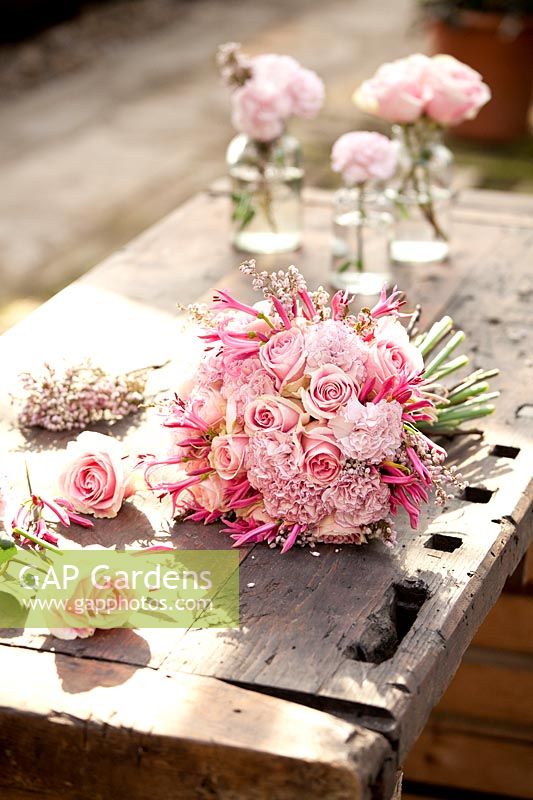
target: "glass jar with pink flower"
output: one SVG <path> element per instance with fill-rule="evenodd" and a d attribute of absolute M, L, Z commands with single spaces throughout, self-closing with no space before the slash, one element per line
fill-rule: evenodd
<path fill-rule="evenodd" d="M 298 141 L 287 132 L 287 123 L 291 116 L 310 118 L 317 114 L 324 100 L 324 84 L 313 71 L 304 68 L 291 57 L 269 54 L 248 58 L 242 54 L 238 45 L 229 44 L 219 48 L 218 61 L 223 80 L 231 89 L 232 122 L 238 134 L 229 145 L 227 152 L 227 163 L 231 180 L 232 224 L 232 242 L 237 249 L 249 253 L 277 253 L 294 251 L 300 247 L 302 240 L 302 210 L 301 193 L 304 175 L 301 149 Z"/>
<path fill-rule="evenodd" d="M 336 141 L 332 149 L 332 170 L 341 173 L 345 186 L 335 193 L 333 201 L 333 227 L 331 261 L 329 280 L 334 288 L 369 296 L 379 294 L 383 287 L 391 283 L 390 264 L 388 250 L 393 232 L 393 218 L 381 188 L 396 168 L 398 145 L 379 133 L 361 131 L 344 134 Z"/>
<path fill-rule="evenodd" d="M 453 158 L 451 152 L 441 143 L 444 129 L 475 117 L 481 107 L 489 101 L 491 94 L 481 75 L 467 65 L 448 55 L 438 55 L 431 58 L 421 54 L 414 55 L 382 65 L 371 79 L 364 82 L 354 94 L 354 101 L 359 108 L 393 124 L 393 135 L 400 146 L 399 168 L 387 192 L 396 209 L 395 235 L 390 248 L 391 259 L 397 263 L 437 263 L 445 261 L 449 254 L 449 231 Z"/>
<path fill-rule="evenodd" d="M 442 130 L 429 120 L 423 119 L 408 125 L 393 125 L 393 136 L 400 146 L 397 172 L 386 193 L 394 204 L 396 220 L 395 233 L 390 246 L 391 259 L 397 263 L 437 263 L 445 261 L 449 254 L 452 190 L 453 154 L 442 142 Z"/>

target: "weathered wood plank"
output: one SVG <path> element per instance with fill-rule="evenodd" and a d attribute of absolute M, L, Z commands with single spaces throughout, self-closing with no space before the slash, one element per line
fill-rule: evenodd
<path fill-rule="evenodd" d="M 341 800 L 366 800 L 378 780 L 393 781 L 382 770 L 390 755 L 388 744 L 383 737 L 311 709 L 238 689 L 214 680 L 183 675 L 176 679 L 156 671 L 44 653 L 29 654 L 17 648 L 1 647 L 2 681 L 0 688 L 0 785 L 2 796 L 9 792 L 65 800 L 107 800 L 110 796 L 162 800 L 175 796 L 188 800 L 215 798 L 222 800 L 286 800 L 301 796 Z M 28 691 L 38 681 L 39 692 Z"/>
<path fill-rule="evenodd" d="M 403 758 L 452 676 L 469 641 L 531 540 L 531 419 L 516 412 L 527 403 L 531 364 L 529 299 L 533 291 L 528 273 L 533 243 L 533 232 L 529 226 L 530 200 L 509 203 L 482 193 L 466 199 L 456 209 L 454 257 L 450 265 L 396 270 L 397 282 L 408 291 L 409 303 L 423 303 L 425 325 L 444 313 L 451 313 L 469 334 L 474 366 L 497 364 L 505 368 L 498 414 L 482 425 L 487 434 L 482 448 L 466 439 L 452 448 L 482 502 L 456 498 L 437 518 L 426 512 L 419 534 L 400 527 L 400 544 L 394 553 L 377 544 L 362 549 L 319 547 L 320 557 L 296 550 L 284 557 L 263 547 L 242 555 L 243 628 L 236 632 L 105 632 L 83 642 L 60 643 L 41 637 L 10 637 L 9 642 L 29 660 L 43 657 L 22 648 L 52 648 L 83 657 L 158 667 L 177 675 L 189 672 L 216 677 L 321 708 L 386 733 Z M 197 300 L 214 285 L 232 287 L 243 297 L 251 297 L 250 288 L 236 269 L 240 258 L 226 246 L 227 198 L 211 193 L 195 199 L 58 296 L 0 340 L 0 367 L 6 380 L 0 393 L 1 435 L 4 447 L 12 452 L 10 470 L 21 470 L 28 450 L 32 450 L 31 469 L 46 491 L 68 436 L 52 437 L 44 433 L 23 436 L 10 424 L 14 416 L 7 397 L 18 371 L 49 357 L 88 355 L 110 369 L 128 369 L 173 358 L 173 364 L 155 374 L 152 390 L 177 386 L 194 354 L 192 337 L 174 319 L 174 303 Z M 99 523 L 95 532 L 78 534 L 80 543 L 140 545 L 165 536 L 186 548 L 229 546 L 215 527 L 182 526 L 167 532 L 161 508 L 142 498 L 115 521 Z M 263 268 L 298 263 L 311 284 L 324 282 L 329 258 L 329 197 L 311 193 L 306 216 L 306 246 L 298 255 L 258 259 Z M 114 428 L 131 452 L 145 451 L 148 438 L 157 448 L 161 434 L 156 424 L 142 417 Z M 461 538 L 461 547 L 449 553 L 436 535 Z M 511 458 L 500 449 L 511 447 L 521 451 Z"/>

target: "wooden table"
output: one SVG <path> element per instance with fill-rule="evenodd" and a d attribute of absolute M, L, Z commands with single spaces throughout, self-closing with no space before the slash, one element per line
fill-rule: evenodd
<path fill-rule="evenodd" d="M 377 542 L 363 548 L 319 546 L 320 558 L 298 549 L 284 556 L 261 545 L 241 552 L 241 627 L 239 631 L 163 630 L 98 632 L 93 639 L 68 642 L 9 630 L 0 641 L 0 788 L 5 799 L 47 798 L 232 798 L 391 798 L 398 770 L 460 662 L 462 654 L 532 541 L 532 490 L 531 301 L 533 285 L 529 271 L 533 250 L 533 197 L 474 191 L 464 193 L 455 210 L 454 255 L 450 265 L 397 270 L 397 279 L 412 304 L 422 302 L 425 324 L 448 312 L 466 332 L 474 366 L 500 366 L 498 413 L 483 423 L 484 438 L 462 437 L 449 448 L 471 485 L 464 497 L 452 500 L 440 514 L 430 506 L 417 533 L 402 523 L 398 547 L 392 553 Z M 34 483 L 45 494 L 68 436 L 17 431 L 8 397 L 18 371 L 48 358 L 90 356 L 105 367 L 123 370 L 173 359 L 172 365 L 154 375 L 154 388 L 173 386 L 192 350 L 190 335 L 176 322 L 175 303 L 198 300 L 213 286 L 229 286 L 247 298 L 251 289 L 236 269 L 240 259 L 227 245 L 228 199 L 217 189 L 197 197 L 58 295 L 0 339 L 2 440 L 11 479 L 23 485 L 23 460 L 28 457 Z M 145 544 L 167 535 L 159 507 L 150 500 L 139 498 L 114 520 L 99 522 L 94 530 L 77 534 L 77 542 L 107 546 Z M 284 267 L 294 259 L 312 284 L 325 281 L 329 243 L 330 195 L 312 190 L 307 194 L 305 250 L 292 256 L 260 260 L 261 265 Z M 185 524 L 171 531 L 172 540 L 182 548 L 226 548 L 230 544 L 215 527 Z M 114 428 L 132 452 L 146 451 L 147 439 L 154 448 L 159 431 L 153 420 L 132 418 Z"/>

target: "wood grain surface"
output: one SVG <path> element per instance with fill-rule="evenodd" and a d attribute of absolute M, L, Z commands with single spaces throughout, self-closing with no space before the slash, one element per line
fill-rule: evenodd
<path fill-rule="evenodd" d="M 533 286 L 529 271 L 533 250 L 533 198 L 498 193 L 466 192 L 454 210 L 453 257 L 448 265 L 396 268 L 395 277 L 411 305 L 422 303 L 424 325 L 448 312 L 468 335 L 466 348 L 474 366 L 499 366 L 503 372 L 494 385 L 502 391 L 496 415 L 482 421 L 483 436 L 462 437 L 450 444 L 450 455 L 472 487 L 465 497 L 453 498 L 443 511 L 429 506 L 416 533 L 402 520 L 398 546 L 390 551 L 378 542 L 365 547 L 317 546 L 318 557 L 307 550 L 293 550 L 284 557 L 262 546 L 241 552 L 241 628 L 237 631 L 193 630 L 100 631 L 93 639 L 63 642 L 30 632 L 5 631 L 3 646 L 30 666 L 54 647 L 58 663 L 70 664 L 82 687 L 87 668 L 163 673 L 172 687 L 195 679 L 260 698 L 262 694 L 327 712 L 326 719 L 373 732 L 372 765 L 363 778 L 378 798 L 391 795 L 391 763 L 401 764 L 456 670 L 466 648 L 532 541 L 532 415 L 531 301 Z M 192 332 L 175 314 L 175 305 L 209 297 L 211 286 L 230 287 L 243 299 L 252 298 L 249 286 L 237 269 L 240 257 L 227 246 L 228 201 L 223 184 L 195 198 L 57 296 L 0 339 L 0 373 L 5 379 L 0 390 L 1 437 L 12 482 L 23 484 L 24 462 L 28 460 L 34 483 L 43 493 L 52 488 L 54 472 L 69 436 L 19 432 L 9 396 L 17 391 L 16 374 L 48 360 L 89 357 L 106 368 L 125 370 L 172 360 L 168 366 L 154 374 L 149 391 L 172 390 L 191 370 L 198 350 Z M 187 549 L 229 547 L 216 526 L 170 525 L 163 509 L 149 497 L 136 497 L 115 520 L 99 521 L 94 530 L 75 535 L 79 544 L 134 546 L 167 539 Z M 271 268 L 296 263 L 312 285 L 326 282 L 329 252 L 330 196 L 312 190 L 307 194 L 305 247 L 296 255 L 259 258 L 260 267 Z M 148 414 L 119 423 L 112 429 L 132 454 L 164 446 L 158 423 Z M 256 797 L 243 791 L 233 796 L 229 790 L 205 797 Z M 56 694 L 59 709 L 71 699 L 68 692 Z M 36 726 L 42 715 L 38 704 L 30 717 Z M 135 705 L 140 691 L 131 689 L 131 703 Z M 273 790 L 271 797 L 298 797 Z M 253 735 L 248 746 L 259 759 Z M 205 712 L 205 704 L 198 703 L 199 720 Z M 107 690 L 112 708 L 115 688 Z M 7 717 L 1 716 L 0 730 L 5 730 Z M 307 739 L 305 726 L 297 736 Z"/>

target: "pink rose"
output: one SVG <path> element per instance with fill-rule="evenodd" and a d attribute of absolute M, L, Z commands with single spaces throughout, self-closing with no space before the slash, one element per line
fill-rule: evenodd
<path fill-rule="evenodd" d="M 426 82 L 426 75 L 430 67 L 431 61 L 426 55 L 415 54 L 405 58 L 383 64 L 371 79 L 364 82 L 355 93 L 353 97 L 354 102 L 361 110 L 393 123 L 404 124 L 414 122 L 424 113 L 426 102 L 431 96 L 431 91 Z"/>
<path fill-rule="evenodd" d="M 272 83 L 260 82 L 252 78 L 234 91 L 231 97 L 232 109 L 232 123 L 237 130 L 258 141 L 270 141 L 279 137 L 283 132 L 285 118 L 290 114 L 291 106 L 290 98 L 284 92 L 280 92 Z"/>
<path fill-rule="evenodd" d="M 477 114 L 480 108 L 490 100 L 491 94 L 489 87 L 482 81 L 482 76 L 475 70 L 449 55 L 437 55 L 432 58 L 427 74 L 427 81 L 433 95 L 426 105 L 426 113 L 440 125 L 449 126 L 457 125 L 465 120 L 473 119 Z"/>
<path fill-rule="evenodd" d="M 370 344 L 367 365 L 368 376 L 376 378 L 375 389 L 379 390 L 382 384 L 391 376 L 411 380 L 424 371 L 424 361 L 419 349 L 412 344 L 405 329 L 398 320 L 391 317 L 383 317 L 378 321 L 375 332 L 375 337 Z"/>
<path fill-rule="evenodd" d="M 293 327 L 275 334 L 259 349 L 259 358 L 265 370 L 273 377 L 277 389 L 281 390 L 286 384 L 296 381 L 303 376 L 305 365 L 305 350 L 303 333 L 297 328 Z"/>
<path fill-rule="evenodd" d="M 244 413 L 244 428 L 249 435 L 262 430 L 276 430 L 285 433 L 292 431 L 309 421 L 309 417 L 296 402 L 279 396 L 271 395 L 263 395 L 247 404 Z"/>
<path fill-rule="evenodd" d="M 194 506 L 200 508 L 204 509 L 212 513 L 217 511 L 221 512 L 225 510 L 225 501 L 224 501 L 226 486 L 224 482 L 218 475 L 212 474 L 199 483 L 189 487 L 188 492 L 192 495 Z"/>
<path fill-rule="evenodd" d="M 343 459 L 341 450 L 331 430 L 324 425 L 317 424 L 308 427 L 301 437 L 302 446 L 304 455 L 303 468 L 308 478 L 314 483 L 328 485 L 337 478 L 341 470 Z"/>
<path fill-rule="evenodd" d="M 385 136 L 377 132 L 357 131 L 344 134 L 334 143 L 331 155 L 333 171 L 341 173 L 346 183 L 363 183 L 370 180 L 386 180 L 390 178 L 396 169 L 398 157 L 399 142 L 393 142 Z"/>
<path fill-rule="evenodd" d="M 244 471 L 244 458 L 248 441 L 248 436 L 244 434 L 237 434 L 233 435 L 221 435 L 214 437 L 211 445 L 211 449 L 209 457 L 209 462 L 216 471 L 220 478 L 227 480 L 231 480 Z"/>
<path fill-rule="evenodd" d="M 108 629 L 121 627 L 127 620 L 130 615 L 129 603 L 134 596 L 134 591 L 123 586 L 123 579 L 112 575 L 93 580 L 88 576 L 82 578 L 78 582 L 73 593 L 68 599 L 64 608 L 56 609 L 52 612 L 58 623 L 58 627 L 50 627 L 50 633 L 60 639 L 71 640 L 77 638 L 87 638 L 93 635 L 96 629 Z"/>
<path fill-rule="evenodd" d="M 109 436 L 94 432 L 85 431 L 80 434 L 75 441 L 69 442 L 66 449 L 67 460 L 59 477 L 59 484 L 62 495 L 71 503 L 78 512 L 94 515 L 99 518 L 116 516 L 124 500 L 135 492 L 129 484 L 130 471 L 126 466 L 120 443 Z"/>
<path fill-rule="evenodd" d="M 325 91 L 323 82 L 315 72 L 311 70 L 300 67 L 291 82 L 289 88 L 293 103 L 293 114 L 306 118 L 311 118 L 315 116 L 322 106 L 324 101 Z"/>
<path fill-rule="evenodd" d="M 204 387 L 194 394 L 187 403 L 187 410 L 191 411 L 199 417 L 211 428 L 218 426 L 224 419 L 226 407 L 226 403 L 219 390 L 210 387 Z"/>
<path fill-rule="evenodd" d="M 363 544 L 366 540 L 360 529 L 353 523 L 345 523 L 338 521 L 334 515 L 329 515 L 320 520 L 315 533 L 316 541 L 320 542 L 334 544 Z"/>
<path fill-rule="evenodd" d="M 332 364 L 326 364 L 311 373 L 309 389 L 302 391 L 302 403 L 311 416 L 320 419 L 329 419 L 334 417 L 339 409 L 347 403 L 356 394 L 357 388 L 352 378 L 336 366 Z"/>

